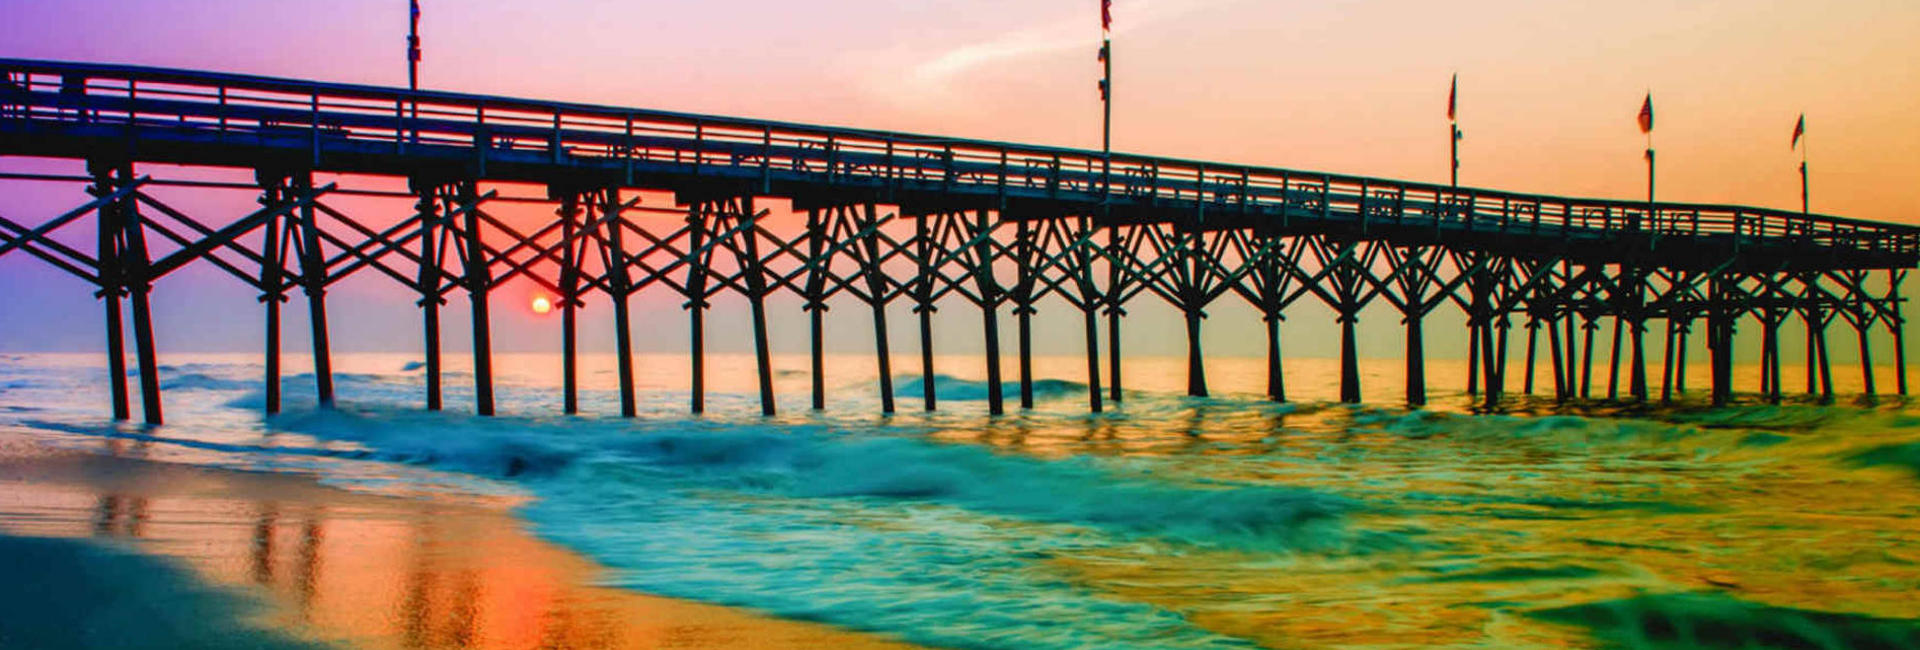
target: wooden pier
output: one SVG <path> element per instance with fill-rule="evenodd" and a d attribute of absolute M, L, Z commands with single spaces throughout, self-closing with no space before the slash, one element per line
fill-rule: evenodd
<path fill-rule="evenodd" d="M 1492 405 L 1508 392 L 1510 359 L 1524 354 L 1524 392 L 1545 380 L 1559 399 L 1669 399 L 1684 388 L 1686 338 L 1703 325 L 1716 404 L 1731 399 L 1734 330 L 1744 322 L 1762 328 L 1761 395 L 1776 401 L 1787 391 L 1780 325 L 1796 317 L 1807 326 L 1806 392 L 1833 394 L 1826 333 L 1837 318 L 1856 333 L 1867 393 L 1876 391 L 1869 340 L 1883 332 L 1894 340 L 1897 392 L 1907 393 L 1899 284 L 1920 258 L 1920 228 L 1761 208 L 1558 197 L 1158 157 L 1100 152 L 657 111 L 164 69 L 0 59 L 0 155 L 85 160 L 87 176 L 0 174 L 0 181 L 74 181 L 77 207 L 27 224 L 0 214 L 0 254 L 25 253 L 95 285 L 104 308 L 115 417 L 130 418 L 122 308 L 130 309 L 144 420 L 162 421 L 149 296 L 161 279 L 188 264 L 210 264 L 259 290 L 266 315 L 266 410 L 280 408 L 280 307 L 297 289 L 308 307 L 320 403 L 332 404 L 327 288 L 354 273 L 381 273 L 420 296 L 428 409 L 442 408 L 441 309 L 450 294 L 465 294 L 471 309 L 476 412 L 494 413 L 489 293 L 508 281 L 527 279 L 555 295 L 563 324 L 564 410 L 578 410 L 576 328 L 584 298 L 598 292 L 612 303 L 623 415 L 636 414 L 629 300 L 640 291 L 670 291 L 684 299 L 690 327 L 691 410 L 704 410 L 705 313 L 716 295 L 737 294 L 749 303 L 762 412 L 775 413 L 766 299 L 784 290 L 802 298 L 810 330 L 812 408 L 824 407 L 822 311 L 843 293 L 871 309 L 882 409 L 895 410 L 887 306 L 904 301 L 917 317 L 921 376 L 933 377 L 932 312 L 949 303 L 981 310 L 990 411 L 1002 413 L 1001 316 L 1014 317 L 1019 408 L 1032 407 L 1032 318 L 1041 299 L 1055 297 L 1083 316 L 1089 409 L 1122 399 L 1121 322 L 1131 301 L 1162 299 L 1184 316 L 1191 395 L 1208 394 L 1200 329 L 1216 300 L 1246 300 L 1266 322 L 1269 397 L 1286 399 L 1278 323 L 1301 298 L 1324 302 L 1341 324 L 1341 400 L 1361 399 L 1355 327 L 1364 307 L 1384 301 L 1405 323 L 1406 402 L 1426 402 L 1423 319 L 1437 309 L 1460 308 L 1470 325 L 1470 391 Z M 148 191 L 162 185 L 257 191 L 260 209 L 233 220 L 191 216 Z M 346 195 L 409 196 L 413 214 L 378 230 L 330 203 Z M 142 164 L 252 170 L 253 184 L 150 178 Z M 488 214 L 492 202 L 550 203 L 552 222 L 528 232 Z M 314 173 L 406 178 L 407 193 L 315 184 Z M 767 227 L 766 200 L 781 199 L 805 216 L 805 229 L 783 234 Z M 97 249 L 86 252 L 51 235 L 90 219 L 99 230 Z M 1647 370 L 1647 334 L 1665 335 L 1657 396 Z M 490 184 L 544 185 L 541 197 L 504 196 Z M 641 205 L 640 193 L 672 193 L 673 206 Z M 922 381 L 921 407 L 937 408 L 936 382 Z M 1544 343 L 1552 377 L 1533 376 Z M 1100 323 L 1105 315 L 1108 371 L 1102 376 Z M 1511 350 L 1519 326 L 1525 350 Z"/>

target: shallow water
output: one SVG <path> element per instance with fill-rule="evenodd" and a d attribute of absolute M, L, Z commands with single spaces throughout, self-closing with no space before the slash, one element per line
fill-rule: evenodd
<path fill-rule="evenodd" d="M 1572 409 L 1517 397 L 1503 413 L 1469 414 L 1466 396 L 1440 391 L 1429 410 L 1331 405 L 1333 365 L 1313 360 L 1290 361 L 1288 405 L 1258 400 L 1264 368 L 1256 361 L 1214 360 L 1208 376 L 1225 397 L 1185 399 L 1182 361 L 1132 360 L 1125 405 L 1089 416 L 1076 359 L 1041 359 L 1038 409 L 988 419 L 979 359 L 939 358 L 941 412 L 921 414 L 918 377 L 897 377 L 902 414 L 879 417 L 870 359 L 830 358 L 829 410 L 807 413 L 804 357 L 775 359 L 782 416 L 759 417 L 749 357 L 714 358 L 707 416 L 688 417 L 681 358 L 642 357 L 642 418 L 616 418 L 610 358 L 585 360 L 586 416 L 558 416 L 557 358 L 529 355 L 504 359 L 500 418 L 465 415 L 467 377 L 452 369 L 446 413 L 421 412 L 421 376 L 404 355 L 358 355 L 339 359 L 340 409 L 313 409 L 311 376 L 289 377 L 284 415 L 260 417 L 259 367 L 243 356 L 169 357 L 162 378 L 171 425 L 151 429 L 106 423 L 102 364 L 93 357 L 30 356 L 0 359 L 0 425 L 74 448 L 136 440 L 154 460 L 315 475 L 333 485 L 385 495 L 523 499 L 518 511 L 536 533 L 612 567 L 611 584 L 648 593 L 732 605 L 940 646 L 1026 648 L 1110 647 L 1719 646 L 1920 647 L 1920 475 L 1920 411 L 1896 401 L 1637 409 L 1601 404 Z M 1391 405 L 1400 385 L 1396 362 L 1370 362 L 1362 369 L 1369 400 Z M 1436 363 L 1429 382 L 1441 388 L 1460 385 L 1461 364 Z"/>

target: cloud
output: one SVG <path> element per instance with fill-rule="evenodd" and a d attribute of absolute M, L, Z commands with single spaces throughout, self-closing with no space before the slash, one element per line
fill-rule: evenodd
<path fill-rule="evenodd" d="M 1086 11 L 1056 18 L 1045 24 L 948 49 L 913 66 L 907 76 L 923 92 L 945 92 L 953 80 L 975 69 L 1022 58 L 1073 50 L 1085 50 L 1091 59 L 1098 46 L 1097 19 L 1092 4 L 1088 2 Z M 1123 0 L 1114 4 L 1115 37 L 1203 9 L 1236 1 L 1230 0 Z"/>

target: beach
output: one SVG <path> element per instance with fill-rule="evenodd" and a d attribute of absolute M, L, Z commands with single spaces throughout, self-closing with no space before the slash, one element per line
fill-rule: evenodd
<path fill-rule="evenodd" d="M 369 495 L 321 485 L 309 476 L 228 470 L 141 459 L 148 444 L 109 439 L 90 450 L 50 447 L 30 434 L 0 433 L 0 548 L 10 549 L 0 566 L 17 602 L 66 593 L 82 602 L 45 601 L 0 613 L 0 647 L 217 647 L 488 648 L 910 648 L 907 644 L 821 625 L 599 586 L 604 569 L 575 554 L 536 539 L 510 513 L 511 499 Z"/>

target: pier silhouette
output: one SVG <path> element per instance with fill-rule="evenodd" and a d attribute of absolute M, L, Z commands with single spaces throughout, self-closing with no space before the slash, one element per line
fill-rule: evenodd
<path fill-rule="evenodd" d="M 882 409 L 895 410 L 886 306 L 908 302 L 917 316 L 922 377 L 933 377 L 931 314 L 943 301 L 968 304 L 981 312 L 990 411 L 1002 413 L 1001 316 L 1013 317 L 1020 407 L 1032 407 L 1032 318 L 1041 299 L 1055 296 L 1083 316 L 1089 409 L 1123 398 L 1119 340 L 1131 301 L 1162 299 L 1185 316 L 1190 395 L 1207 395 L 1200 324 L 1215 301 L 1243 299 L 1266 319 L 1268 396 L 1285 400 L 1278 322 L 1299 299 L 1323 301 L 1341 324 L 1342 400 L 1360 400 L 1355 324 L 1363 308 L 1385 301 L 1405 322 L 1406 401 L 1426 402 L 1423 319 L 1439 308 L 1461 309 L 1471 337 L 1468 391 L 1493 404 L 1508 392 L 1511 329 L 1524 328 L 1525 392 L 1534 391 L 1537 348 L 1544 342 L 1557 398 L 1592 398 L 1596 361 L 1606 364 L 1606 396 L 1646 401 L 1682 391 L 1687 336 L 1704 323 L 1715 403 L 1731 399 L 1734 328 L 1749 320 L 1762 328 L 1760 393 L 1775 401 L 1785 392 L 1779 328 L 1796 317 L 1807 325 L 1807 392 L 1833 394 L 1825 333 L 1837 318 L 1856 331 L 1867 393 L 1875 392 L 1868 340 L 1882 331 L 1893 338 L 1898 393 L 1907 393 L 1900 283 L 1920 258 L 1920 228 L 1753 207 L 1559 197 L 1275 168 L 628 108 L 154 68 L 0 59 L 0 155 L 85 160 L 87 176 L 0 173 L 0 180 L 76 182 L 90 199 L 33 225 L 0 214 L 0 254 L 26 253 L 94 285 L 104 306 L 114 417 L 130 418 L 122 301 L 131 313 L 144 420 L 163 420 L 149 297 L 160 279 L 190 264 L 211 265 L 260 290 L 267 321 L 265 410 L 280 408 L 280 309 L 298 289 L 309 311 L 319 402 L 333 402 L 326 292 L 355 273 L 380 273 L 420 296 L 428 409 L 441 409 L 441 308 L 451 293 L 470 298 L 477 413 L 494 412 L 489 292 L 519 278 L 550 290 L 562 315 L 565 411 L 578 410 L 576 325 L 583 298 L 598 292 L 612 303 L 622 414 L 636 414 L 629 299 L 643 290 L 682 296 L 690 318 L 691 409 L 704 409 L 705 316 L 711 297 L 734 292 L 749 303 L 762 411 L 775 413 L 766 298 L 784 290 L 800 297 L 809 316 L 813 408 L 824 407 L 822 313 L 831 297 L 848 294 L 872 310 Z M 191 215 L 148 192 L 162 186 L 256 190 L 261 208 L 234 220 Z M 481 183 L 541 184 L 556 216 L 538 229 L 517 228 L 487 213 L 489 203 L 519 201 Z M 406 196 L 415 201 L 412 215 L 381 229 L 328 203 L 335 196 Z M 145 163 L 253 170 L 254 184 L 158 179 L 138 173 Z M 407 179 L 408 192 L 315 184 L 315 172 Z M 783 200 L 807 218 L 803 232 L 783 234 L 766 227 L 764 201 Z M 91 253 L 53 238 L 55 231 L 91 219 L 100 234 Z M 1656 323 L 1666 336 L 1657 396 L 1647 372 L 1646 339 Z M 640 205 L 639 192 L 671 192 L 672 207 Z M 922 381 L 923 408 L 937 407 L 936 382 Z M 1100 316 L 1106 316 L 1107 372 L 1102 375 Z"/>

